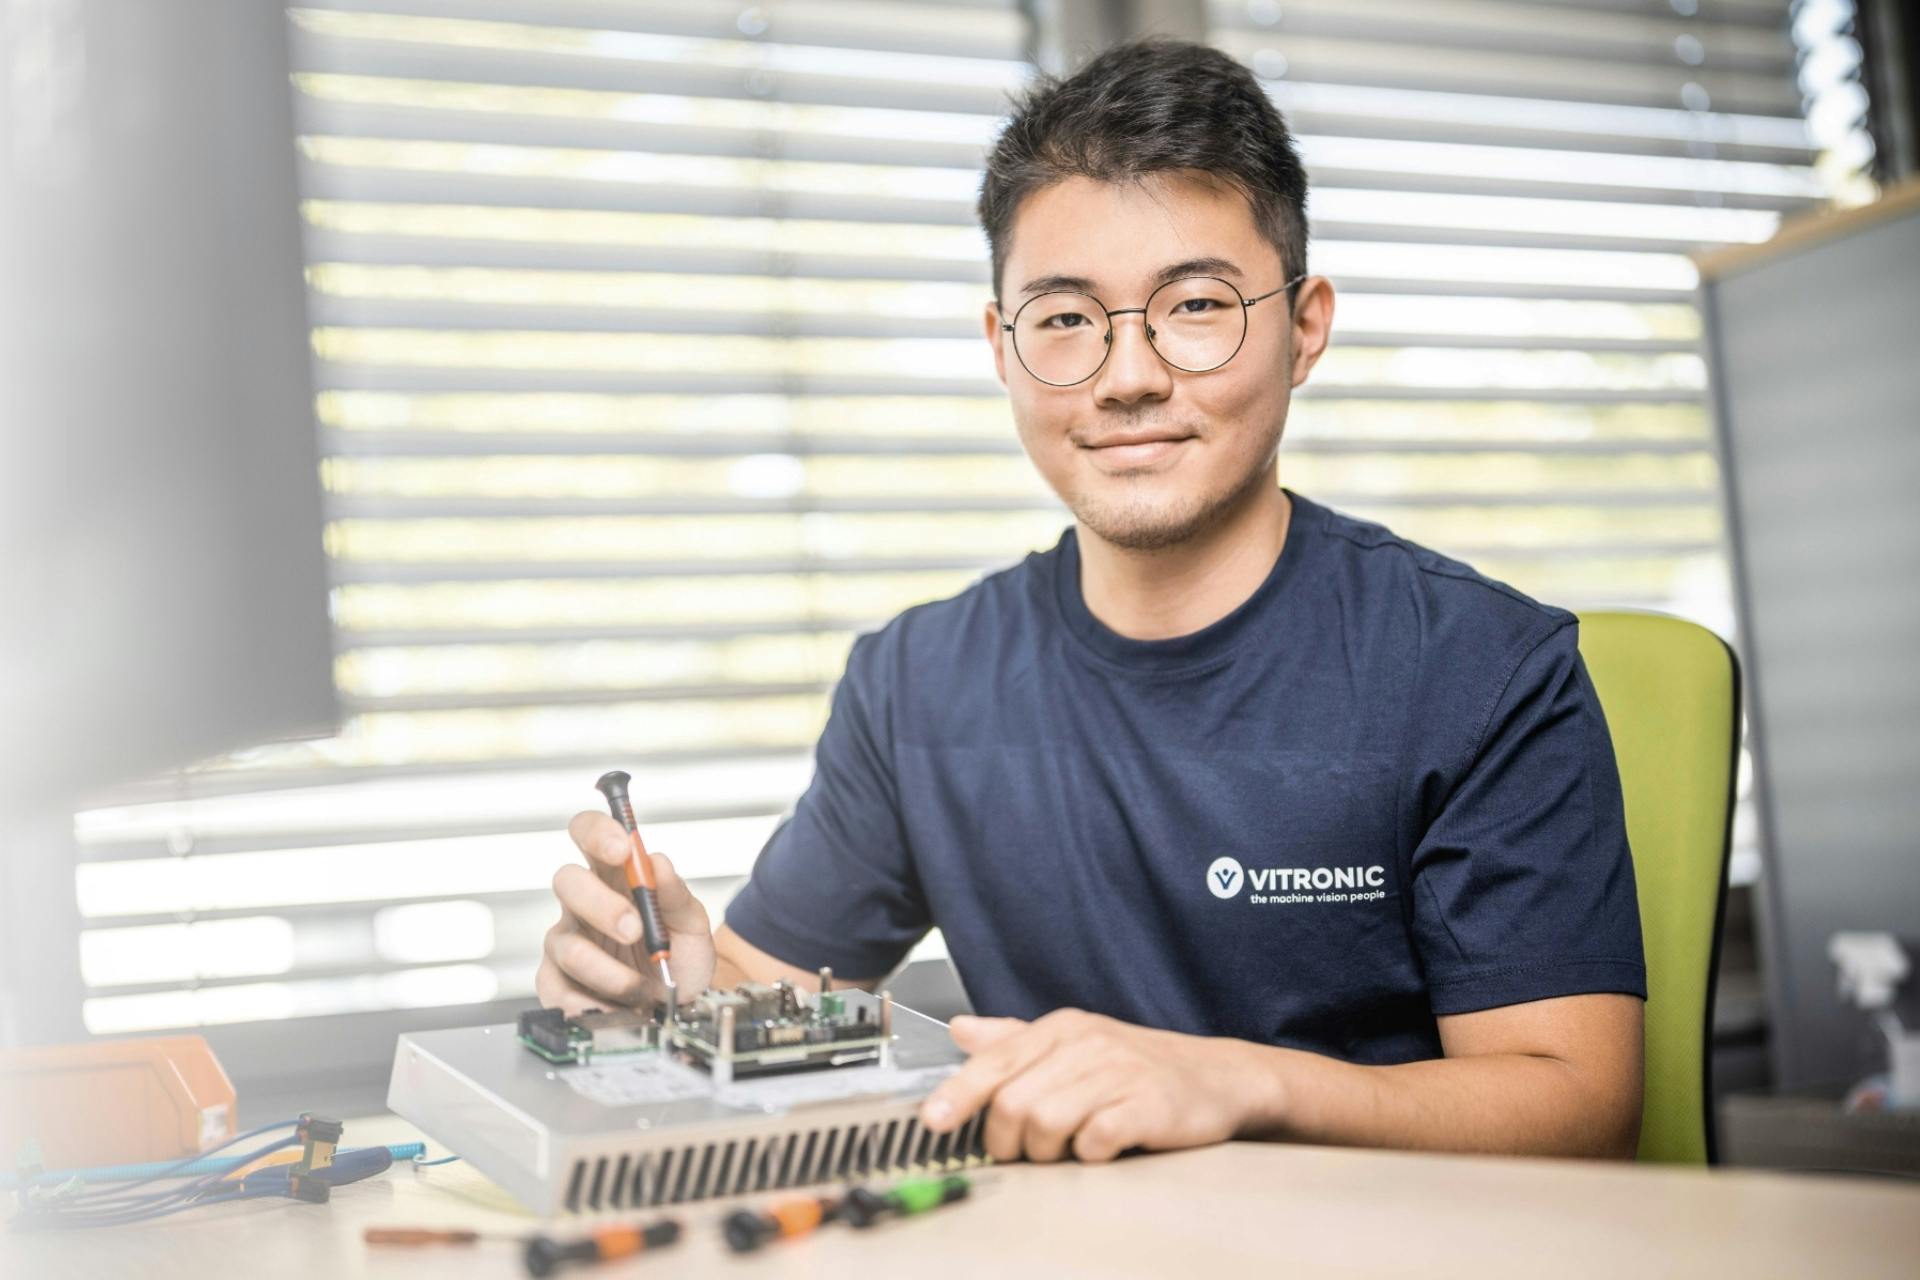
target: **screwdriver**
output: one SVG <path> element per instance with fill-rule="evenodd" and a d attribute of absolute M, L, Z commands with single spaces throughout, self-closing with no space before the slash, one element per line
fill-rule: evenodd
<path fill-rule="evenodd" d="M 595 785 L 606 799 L 612 815 L 628 832 L 630 844 L 625 869 L 629 891 L 642 923 L 643 941 L 649 960 L 657 966 L 666 991 L 667 1003 L 670 1008 L 676 1003 L 676 985 L 669 969 L 669 939 L 659 913 L 656 882 L 651 861 L 638 830 L 628 792 L 629 774 L 616 770 L 602 775 Z"/>
<path fill-rule="evenodd" d="M 840 1216 L 856 1228 L 868 1228 L 889 1214 L 912 1216 L 967 1198 L 971 1185 L 964 1175 L 948 1175 L 944 1177 L 909 1179 L 884 1192 L 877 1192 L 865 1187 L 854 1187 L 849 1191 L 840 1208 Z"/>
<path fill-rule="evenodd" d="M 572 1241 L 561 1241 L 542 1235 L 534 1235 L 525 1247 L 524 1261 L 529 1274 L 536 1277 L 545 1277 L 561 1266 L 577 1262 L 602 1262 L 635 1256 L 649 1249 L 671 1244 L 679 1239 L 682 1224 L 676 1219 L 663 1219 L 644 1228 L 614 1227 L 601 1229 L 586 1237 Z"/>
<path fill-rule="evenodd" d="M 824 1223 L 835 1221 L 839 1214 L 839 1202 L 830 1198 L 798 1197 L 776 1203 L 762 1213 L 743 1208 L 730 1214 L 722 1222 L 723 1235 L 730 1248 L 737 1253 L 753 1252 L 770 1240 L 777 1238 L 794 1238 L 805 1235 Z"/>
<path fill-rule="evenodd" d="M 498 1235 L 462 1228 L 393 1227 L 368 1227 L 363 1230 L 363 1242 L 370 1246 L 397 1247 L 421 1247 L 437 1245 L 470 1245 L 492 1239 L 520 1239 L 516 1236 Z"/>

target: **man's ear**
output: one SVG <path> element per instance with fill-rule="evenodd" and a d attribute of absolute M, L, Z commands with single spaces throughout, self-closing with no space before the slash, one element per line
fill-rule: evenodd
<path fill-rule="evenodd" d="M 1300 284 L 1292 316 L 1292 358 L 1291 385 L 1296 388 L 1305 383 L 1329 343 L 1335 308 L 1334 287 L 1326 277 L 1312 276 Z"/>
<path fill-rule="evenodd" d="M 998 380 L 1004 388 L 1007 384 L 1004 340 L 1006 335 L 1001 326 L 1001 313 L 997 301 L 989 300 L 984 309 L 983 318 L 984 335 L 992 348 Z"/>

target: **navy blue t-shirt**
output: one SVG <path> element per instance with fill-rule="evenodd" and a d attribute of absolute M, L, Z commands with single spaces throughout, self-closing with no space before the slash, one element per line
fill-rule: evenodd
<path fill-rule="evenodd" d="M 1295 495 L 1286 546 L 1267 579 L 1238 609 L 1199 632 L 1166 641 L 1130 640 L 1102 625 L 1083 603 L 1075 534 L 951 599 L 915 608 L 855 644 L 817 751 L 814 781 L 765 848 L 725 918 L 745 940 L 788 963 L 866 977 L 886 974 L 935 925 L 978 1012 L 1028 1018 L 1072 1006 L 1148 1026 L 1302 1048 L 1368 1064 L 1439 1057 L 1435 1017 L 1581 992 L 1645 993 L 1640 928 L 1616 767 L 1603 715 L 1578 653 L 1576 619 L 1429 551 Z"/>

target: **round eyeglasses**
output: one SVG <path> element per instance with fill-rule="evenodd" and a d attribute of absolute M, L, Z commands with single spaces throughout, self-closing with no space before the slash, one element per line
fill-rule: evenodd
<path fill-rule="evenodd" d="M 1103 366 L 1112 346 L 1112 316 L 1143 314 L 1146 338 L 1160 358 L 1179 372 L 1208 373 L 1231 361 L 1245 341 L 1248 310 L 1255 304 L 1285 292 L 1307 278 L 1304 274 L 1249 300 L 1233 284 L 1211 275 L 1177 278 L 1156 288 L 1142 308 L 1108 309 L 1091 294 L 1068 291 L 1042 293 L 1026 301 L 1002 330 L 1011 334 L 1017 358 L 1036 380 L 1055 387 L 1075 386 L 1093 377 Z"/>

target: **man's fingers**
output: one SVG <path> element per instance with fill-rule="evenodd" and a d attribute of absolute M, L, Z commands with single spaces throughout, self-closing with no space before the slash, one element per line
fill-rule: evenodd
<path fill-rule="evenodd" d="M 1095 1110 L 1097 1099 L 1082 1091 L 1068 1089 L 1048 1094 L 1031 1108 L 1015 1142 L 1017 1153 L 1023 1153 L 1029 1161 L 1039 1163 L 1057 1162 L 1066 1155 L 1069 1144 L 1082 1123 Z"/>
<path fill-rule="evenodd" d="M 642 932 L 639 917 L 629 897 L 611 888 L 589 870 L 576 864 L 567 864 L 557 871 L 552 882 L 553 891 L 564 909 L 581 922 L 610 938 L 629 943 L 639 941 Z"/>
<path fill-rule="evenodd" d="M 1057 1037 L 1053 1028 L 1030 1025 L 1004 1037 L 991 1047 L 971 1057 L 961 1069 L 941 1084 L 921 1107 L 920 1115 L 923 1125 L 935 1132 L 944 1132 L 956 1128 L 983 1105 L 1003 1083 L 1026 1069 L 1051 1049 Z"/>
<path fill-rule="evenodd" d="M 569 835 L 586 858 L 590 867 L 620 869 L 624 867 L 630 847 L 630 838 L 624 827 L 606 812 L 582 811 L 574 816 L 569 825 Z"/>
<path fill-rule="evenodd" d="M 576 814 L 569 824 L 569 835 L 586 858 L 588 867 L 605 888 L 632 907 L 626 893 L 625 867 L 631 847 L 631 835 L 608 814 L 586 811 Z M 710 920 L 703 905 L 694 896 L 669 859 L 659 853 L 650 853 L 662 923 L 670 933 L 711 933 Z M 638 914 L 632 914 L 634 934 L 616 933 L 593 917 L 582 916 L 610 936 L 631 942 L 640 938 Z"/>
<path fill-rule="evenodd" d="M 986 1017 L 965 1014 L 955 1016 L 949 1023 L 949 1031 L 956 1045 L 970 1055 L 980 1052 L 1004 1039 L 1009 1035 L 1030 1024 L 1022 1019 L 1003 1017 Z"/>
<path fill-rule="evenodd" d="M 1100 1163 L 1112 1160 L 1128 1148 L 1138 1144 L 1134 1137 L 1135 1125 L 1128 1117 L 1128 1109 L 1123 1102 L 1115 1101 L 1095 1111 L 1081 1122 L 1071 1141 L 1072 1152 L 1077 1159 L 1086 1163 Z"/>
<path fill-rule="evenodd" d="M 1038 1163 L 1060 1160 L 1082 1120 L 1110 1100 L 1114 1083 L 1103 1073 L 1104 1061 L 1080 1042 L 1057 1044 L 1052 1052 L 1000 1087 L 991 1099 L 982 1143 L 996 1159 L 1011 1160 L 1023 1156 Z"/>
<path fill-rule="evenodd" d="M 616 959 L 575 929 L 558 926 L 547 933 L 545 950 L 548 958 L 568 979 L 588 993 L 624 1005 L 639 1005 L 650 1000 L 642 974 Z"/>
<path fill-rule="evenodd" d="M 692 893 L 671 862 L 663 853 L 651 853 L 656 880 L 656 896 L 663 924 L 670 934 L 711 934 L 711 924 L 706 909 Z"/>

